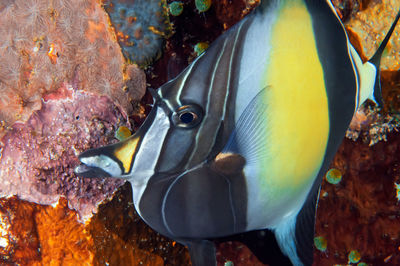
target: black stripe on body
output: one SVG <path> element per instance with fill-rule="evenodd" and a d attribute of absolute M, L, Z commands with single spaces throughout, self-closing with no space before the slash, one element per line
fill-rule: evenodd
<path fill-rule="evenodd" d="M 245 179 L 241 168 L 233 173 L 227 173 L 219 168 L 223 161 L 215 162 L 210 157 L 211 153 L 214 157 L 224 147 L 234 127 L 235 100 L 238 83 L 239 62 L 245 34 L 251 22 L 250 16 L 229 30 L 215 41 L 205 53 L 174 80 L 164 85 L 161 89 L 162 102 L 169 101 L 169 105 L 195 103 L 207 111 L 207 103 L 209 113 L 204 116 L 202 123 L 206 123 L 201 131 L 201 124 L 194 128 L 188 129 L 178 128 L 172 125 L 166 136 L 154 174 L 149 181 L 138 206 L 142 217 L 149 225 L 159 232 L 173 238 L 214 237 L 242 232 L 246 229 L 247 201 L 247 192 Z M 224 160 L 232 160 L 237 161 L 237 157 L 233 156 Z M 192 165 L 196 168 L 187 171 Z M 176 93 L 180 93 L 180 97 L 176 98 Z M 214 77 L 214 83 L 209 83 Z M 196 154 L 188 156 L 191 152 Z"/>
<path fill-rule="evenodd" d="M 351 120 L 355 109 L 355 102 L 357 91 L 357 78 L 355 74 L 353 64 L 350 57 L 347 44 L 346 34 L 341 23 L 325 1 L 315 0 L 305 0 L 308 9 L 312 17 L 313 26 L 319 58 L 323 68 L 326 91 L 328 98 L 330 129 L 330 134 L 328 142 L 328 149 L 332 146 L 337 148 L 340 143 Z"/>
<path fill-rule="evenodd" d="M 199 59 L 195 61 L 189 66 L 174 80 L 164 85 L 160 88 L 163 99 L 167 106 L 172 106 L 174 112 L 183 105 L 192 104 L 196 104 L 200 106 L 205 110 L 207 103 L 209 87 L 209 83 L 214 69 L 218 64 L 216 62 L 225 43 L 225 38 L 210 47 Z M 190 129 L 174 127 L 171 120 L 171 128 L 168 132 L 161 150 L 159 160 L 156 167 L 155 172 L 163 172 L 167 171 L 173 173 L 179 173 L 186 170 L 186 166 L 193 153 L 193 148 L 196 144 L 196 137 L 200 126 L 208 115 L 206 114 L 201 124 L 195 128 Z M 181 95 L 189 92 L 192 97 L 181 100 Z"/>
<path fill-rule="evenodd" d="M 305 265 L 312 265 L 313 257 L 313 245 L 316 203 L 318 199 L 320 185 L 323 177 L 327 170 L 335 154 L 345 135 L 347 129 L 355 111 L 357 94 L 357 74 L 348 50 L 346 34 L 343 26 L 341 22 L 335 15 L 327 2 L 319 0 L 304 0 L 312 17 L 313 28 L 319 58 L 323 68 L 326 93 L 328 97 L 329 117 L 329 136 L 324 158 L 320 171 L 297 218 L 295 235 L 297 252 L 300 259 Z"/>
<path fill-rule="evenodd" d="M 214 145 L 211 147 L 211 151 L 209 153 L 208 160 L 214 158 L 226 145 L 235 127 L 235 123 L 236 119 L 235 115 L 236 105 L 235 103 L 236 101 L 239 79 L 240 66 L 240 62 L 242 58 L 245 39 L 248 30 L 254 20 L 255 14 L 254 12 L 247 16 L 243 21 L 240 29 L 240 33 L 237 34 L 235 42 L 236 42 L 236 46 L 232 52 L 235 55 L 231 57 L 230 67 L 231 71 L 230 79 L 227 82 L 230 88 L 227 92 L 226 101 L 224 110 L 223 121 L 221 124 L 217 134 L 215 137 Z"/>
<path fill-rule="evenodd" d="M 246 197 L 246 182 L 242 171 L 245 161 L 241 156 L 235 155 L 213 163 L 204 165 L 189 172 L 185 172 L 180 175 L 161 173 L 154 175 L 149 181 L 140 201 L 139 206 L 141 216 L 151 227 L 162 234 L 181 241 L 196 238 L 214 238 L 244 232 L 246 228 L 246 208 L 247 204 Z M 223 164 L 231 164 L 232 160 L 241 162 L 234 167 L 227 169 Z"/>
<path fill-rule="evenodd" d="M 215 143 L 216 137 L 220 131 L 223 123 L 223 113 L 225 112 L 226 106 L 225 102 L 231 89 L 230 84 L 230 77 L 232 69 L 230 64 L 231 58 L 234 54 L 235 41 L 225 39 L 223 45 L 212 70 L 204 88 L 204 107 L 205 115 L 196 135 L 194 146 L 192 148 L 192 152 L 185 168 L 189 169 L 205 161 L 205 158 L 209 157 L 210 152 Z M 190 90 L 187 90 L 181 97 L 183 102 L 190 100 L 192 96 Z M 190 80 L 187 85 L 193 89 L 195 80 Z M 232 43 L 231 47 L 227 46 Z"/>
<path fill-rule="evenodd" d="M 224 38 L 218 38 L 202 56 L 186 69 L 174 80 L 164 85 L 160 88 L 163 97 L 162 101 L 177 109 L 179 105 L 196 104 L 203 108 L 204 114 L 203 120 L 197 127 L 192 129 L 180 128 L 172 126 L 168 132 L 162 148 L 155 172 L 165 172 L 178 173 L 191 168 L 216 156 L 224 146 L 233 129 L 235 120 L 234 115 L 236 91 L 238 86 L 239 64 L 244 36 L 252 20 L 246 19 L 241 23 L 233 27 L 224 34 Z"/>

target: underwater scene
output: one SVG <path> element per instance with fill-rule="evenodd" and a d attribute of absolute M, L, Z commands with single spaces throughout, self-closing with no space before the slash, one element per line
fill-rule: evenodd
<path fill-rule="evenodd" d="M 395 26 L 400 13 L 400 0 L 32 0 L 0 0 L 0 265 L 216 265 L 220 266 L 273 265 L 400 265 L 400 25 Z"/>

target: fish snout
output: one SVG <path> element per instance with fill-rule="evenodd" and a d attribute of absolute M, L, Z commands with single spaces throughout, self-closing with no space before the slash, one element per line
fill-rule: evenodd
<path fill-rule="evenodd" d="M 111 175 L 102 169 L 98 167 L 92 167 L 87 165 L 83 163 L 81 163 L 81 164 L 75 167 L 74 172 L 77 175 L 81 177 L 95 178 L 95 177 L 99 178 L 106 177 L 110 177 Z"/>

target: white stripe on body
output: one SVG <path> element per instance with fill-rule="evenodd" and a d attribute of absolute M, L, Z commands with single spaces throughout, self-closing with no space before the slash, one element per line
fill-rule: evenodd
<path fill-rule="evenodd" d="M 170 124 L 169 119 L 162 108 L 158 107 L 156 115 L 152 124 L 144 136 L 139 148 L 133 165 L 132 176 L 127 180 L 131 182 L 133 193 L 133 200 L 137 211 L 140 215 L 140 210 L 139 206 L 140 200 L 150 178 L 154 174 L 154 170 L 158 161 L 163 144 L 168 131 L 170 128 Z"/>

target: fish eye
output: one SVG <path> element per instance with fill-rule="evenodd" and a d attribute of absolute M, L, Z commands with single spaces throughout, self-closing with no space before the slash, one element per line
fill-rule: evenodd
<path fill-rule="evenodd" d="M 179 115 L 180 122 L 184 123 L 185 124 L 189 124 L 195 120 L 197 116 L 195 113 L 191 112 L 186 112 Z"/>
<path fill-rule="evenodd" d="M 200 123 L 202 116 L 202 112 L 200 107 L 196 105 L 186 105 L 182 106 L 173 114 L 172 119 L 175 125 L 181 127 L 187 128 L 191 128 L 194 127 Z"/>

